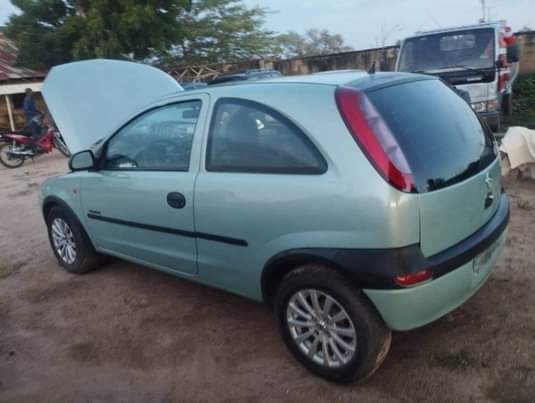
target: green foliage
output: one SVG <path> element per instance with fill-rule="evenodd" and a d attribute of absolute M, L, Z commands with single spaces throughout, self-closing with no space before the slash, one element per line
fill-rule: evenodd
<path fill-rule="evenodd" d="M 529 125 L 535 125 L 535 74 L 531 74 L 527 75 L 519 76 L 515 82 L 513 88 L 513 112 L 512 117 L 509 118 L 507 123 L 510 125 L 520 125 L 524 126 Z"/>
<path fill-rule="evenodd" d="M 301 56 L 334 53 L 351 50 L 344 42 L 342 37 L 323 30 L 310 30 L 303 36 L 293 32 L 279 36 L 263 27 L 268 10 L 260 7 L 247 7 L 239 0 L 12 0 L 13 4 L 21 10 L 20 14 L 11 16 L 4 33 L 14 41 L 19 50 L 17 63 L 22 66 L 45 70 L 55 65 L 81 59 L 96 58 L 121 58 L 135 60 L 146 60 L 163 65 L 170 63 L 215 63 L 285 56 Z"/>
<path fill-rule="evenodd" d="M 4 31 L 7 37 L 13 39 L 19 50 L 17 61 L 19 65 L 39 69 L 45 69 L 54 65 L 74 60 L 98 57 L 114 58 L 141 59 L 149 57 L 154 53 L 164 51 L 183 36 L 182 27 L 177 21 L 178 16 L 190 7 L 190 0 L 12 0 L 13 4 L 21 10 L 21 14 L 11 16 Z"/>
<path fill-rule="evenodd" d="M 283 34 L 279 36 L 279 43 L 281 47 L 281 52 L 284 57 L 298 57 L 329 54 L 344 52 L 353 50 L 353 48 L 344 44 L 343 36 L 337 34 L 333 34 L 326 30 L 309 29 L 304 36 L 290 30 L 287 34 Z"/>
<path fill-rule="evenodd" d="M 259 7 L 248 8 L 239 0 L 193 0 L 191 10 L 183 12 L 178 19 L 183 29 L 184 35 L 169 52 L 167 61 L 179 61 L 183 63 L 213 63 L 255 59 L 269 57 L 279 52 L 278 42 L 273 32 L 263 28 L 267 10 Z"/>

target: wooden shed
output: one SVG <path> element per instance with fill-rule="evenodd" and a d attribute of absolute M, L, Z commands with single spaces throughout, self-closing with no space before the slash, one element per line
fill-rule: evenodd
<path fill-rule="evenodd" d="M 23 102 L 26 88 L 30 88 L 35 92 L 36 106 L 40 111 L 44 111 L 45 105 L 40 93 L 45 73 L 25 68 L 15 66 L 17 48 L 4 36 L 0 32 L 0 132 L 19 130 L 24 127 L 25 121 L 23 110 Z"/>

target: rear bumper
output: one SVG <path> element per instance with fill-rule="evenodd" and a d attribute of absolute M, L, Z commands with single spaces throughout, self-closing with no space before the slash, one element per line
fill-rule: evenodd
<path fill-rule="evenodd" d="M 388 327 L 398 331 L 414 329 L 436 320 L 461 305 L 477 292 L 484 284 L 494 269 L 497 261 L 505 243 L 506 231 L 491 247 L 491 258 L 483 265 L 476 265 L 476 258 L 444 276 L 423 285 L 412 288 L 393 290 L 378 290 L 368 289 L 362 290 L 370 299 L 380 313 Z"/>
<path fill-rule="evenodd" d="M 502 195 L 499 208 L 491 220 L 475 234 L 456 245 L 437 255 L 427 258 L 428 267 L 433 273 L 433 280 L 422 285 L 411 288 L 397 289 L 363 289 L 364 293 L 368 296 L 379 312 L 387 325 L 393 330 L 409 330 L 429 323 L 439 318 L 462 304 L 480 289 L 494 269 L 505 243 L 507 225 L 509 218 L 509 204 L 506 196 Z M 486 261 L 481 261 L 483 255 Z"/>

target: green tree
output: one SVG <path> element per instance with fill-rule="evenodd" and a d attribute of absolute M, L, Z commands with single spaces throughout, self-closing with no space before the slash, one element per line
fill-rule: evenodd
<path fill-rule="evenodd" d="M 240 0 L 193 0 L 191 10 L 185 11 L 177 18 L 183 29 L 184 35 L 180 41 L 176 43 L 171 52 L 171 59 L 187 63 L 225 62 L 270 57 L 279 52 L 278 40 L 274 33 L 263 28 L 268 11 L 260 7 L 247 8 Z"/>
<path fill-rule="evenodd" d="M 281 53 L 283 57 L 298 57 L 330 54 L 344 52 L 353 50 L 353 48 L 345 44 L 343 37 L 339 34 L 333 34 L 327 30 L 309 29 L 304 35 L 291 31 L 285 34 L 279 35 L 279 42 L 281 49 Z"/>
<path fill-rule="evenodd" d="M 13 40 L 18 48 L 17 64 L 32 68 L 46 69 L 54 65 L 74 60 L 98 57 L 135 59 L 140 60 L 166 50 L 183 37 L 182 27 L 177 21 L 178 16 L 183 14 L 191 5 L 191 0 L 12 0 L 13 4 L 21 10 L 20 14 L 11 16 L 4 31 L 7 37 Z"/>
<path fill-rule="evenodd" d="M 162 64 L 166 62 L 197 63 L 224 62 L 274 56 L 280 48 L 278 39 L 274 33 L 263 28 L 267 10 L 259 7 L 248 8 L 239 0 L 12 0 L 13 4 L 21 10 L 20 14 L 11 16 L 4 33 L 14 41 L 19 50 L 17 61 L 19 65 L 39 69 L 46 69 L 57 64 L 96 57 L 147 60 Z"/>

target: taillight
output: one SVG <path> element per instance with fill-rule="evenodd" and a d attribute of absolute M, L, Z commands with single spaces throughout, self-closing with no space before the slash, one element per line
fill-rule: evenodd
<path fill-rule="evenodd" d="M 414 286 L 427 281 L 432 278 L 432 272 L 429 270 L 424 270 L 415 273 L 397 276 L 393 279 L 397 284 L 402 287 L 409 287 Z"/>
<path fill-rule="evenodd" d="M 340 112 L 352 136 L 381 175 L 391 184 L 398 189 L 407 192 L 414 192 L 416 189 L 411 171 L 405 156 L 391 130 L 365 94 L 356 90 L 342 87 L 336 90 L 336 101 Z"/>

